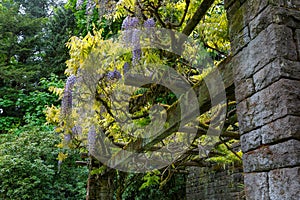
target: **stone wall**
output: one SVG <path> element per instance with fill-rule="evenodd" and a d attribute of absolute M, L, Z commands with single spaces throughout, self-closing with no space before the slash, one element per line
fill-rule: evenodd
<path fill-rule="evenodd" d="M 300 70 L 300 0 L 226 0 L 225 5 L 228 16 L 233 58 L 231 63 L 233 67 L 235 80 L 235 94 L 237 102 L 237 110 L 241 136 L 241 144 L 243 153 L 244 179 L 246 198 L 256 200 L 300 200 L 300 194 Z"/>
<path fill-rule="evenodd" d="M 243 187 L 243 180 L 242 167 L 228 167 L 225 169 L 222 168 L 218 170 L 212 170 L 211 168 L 191 167 L 188 169 L 190 173 L 187 177 L 186 184 L 186 192 L 187 200 L 240 200 L 245 199 Z"/>

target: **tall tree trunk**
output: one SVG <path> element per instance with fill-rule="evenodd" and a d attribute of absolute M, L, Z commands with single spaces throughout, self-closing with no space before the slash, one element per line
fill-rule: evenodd
<path fill-rule="evenodd" d="M 87 186 L 87 191 L 86 200 L 112 200 L 113 198 L 114 188 L 113 183 L 115 174 L 114 170 L 109 169 L 106 173 L 100 174 L 93 174 L 89 173 L 88 181 Z M 90 166 L 90 170 L 93 169 L 98 168 L 102 165 L 99 162 L 92 158 L 91 159 Z"/>

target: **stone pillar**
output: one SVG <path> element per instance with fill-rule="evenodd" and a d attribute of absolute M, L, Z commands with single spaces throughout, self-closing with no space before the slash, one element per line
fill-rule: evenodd
<path fill-rule="evenodd" d="M 244 154 L 243 159 L 244 179 L 246 198 L 250 200 L 300 200 L 300 194 L 300 0 L 224 0 L 228 16 L 233 58 L 232 62 L 235 80 L 235 92 L 237 103 L 237 109 L 241 138 L 242 150 Z"/>

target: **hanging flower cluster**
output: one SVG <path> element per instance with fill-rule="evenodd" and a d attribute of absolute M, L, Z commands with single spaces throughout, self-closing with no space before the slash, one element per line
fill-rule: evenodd
<path fill-rule="evenodd" d="M 122 29 L 123 29 L 125 33 L 124 40 L 125 42 L 133 47 L 132 54 L 132 61 L 133 65 L 136 65 L 141 58 L 142 51 L 141 50 L 140 37 L 141 33 L 139 29 L 138 30 L 138 26 L 140 22 L 138 18 L 136 17 L 127 16 L 123 21 L 122 25 Z M 146 29 L 148 31 L 147 29 L 155 27 L 155 20 L 152 18 L 150 18 L 146 20 L 143 25 Z"/>
<path fill-rule="evenodd" d="M 151 28 L 155 27 L 155 22 L 153 18 L 151 18 L 147 19 L 144 23 L 144 27 L 147 28 Z"/>
<path fill-rule="evenodd" d="M 70 114 L 72 109 L 72 92 L 74 85 L 76 81 L 76 76 L 74 75 L 70 75 L 72 76 L 69 76 L 66 82 L 66 83 L 63 95 L 61 107 L 62 111 L 62 116 L 66 116 Z"/>
<path fill-rule="evenodd" d="M 118 70 L 114 69 L 114 71 L 111 71 L 106 74 L 106 76 L 109 80 L 120 79 L 122 78 L 122 76 L 120 72 Z"/>
<path fill-rule="evenodd" d="M 80 10 L 83 4 L 84 0 L 77 0 L 76 5 L 76 9 L 79 10 Z"/>
<path fill-rule="evenodd" d="M 75 135 L 81 135 L 82 131 L 82 127 L 77 125 L 75 125 L 72 129 L 72 134 Z"/>
<path fill-rule="evenodd" d="M 125 74 L 129 71 L 130 67 L 129 63 L 126 62 L 123 66 L 123 74 Z"/>
<path fill-rule="evenodd" d="M 90 130 L 89 128 L 88 137 L 88 144 L 89 152 L 93 152 L 94 147 L 95 149 L 96 138 L 97 136 L 95 126 L 91 126 Z"/>
<path fill-rule="evenodd" d="M 88 15 L 92 15 L 93 13 L 94 7 L 95 9 L 96 3 L 92 0 L 88 0 L 86 7 L 86 14 Z"/>
<path fill-rule="evenodd" d="M 125 32 L 125 39 L 124 37 L 125 42 L 131 45 L 132 45 L 133 48 L 132 55 L 133 53 L 132 60 L 133 65 L 136 65 L 140 59 L 141 57 L 140 35 L 140 30 L 137 29 L 139 24 L 139 20 L 137 17 L 133 17 L 127 16 L 124 20 L 122 24 L 122 28 Z"/>

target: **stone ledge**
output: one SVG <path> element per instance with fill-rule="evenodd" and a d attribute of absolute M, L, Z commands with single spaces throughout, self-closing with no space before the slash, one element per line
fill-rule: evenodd
<path fill-rule="evenodd" d="M 243 155 L 244 172 L 256 172 L 267 171 L 278 168 L 298 166 L 300 165 L 300 141 L 292 139 L 278 144 L 267 146 L 263 146 L 260 148 L 253 151 L 248 152 Z"/>
<path fill-rule="evenodd" d="M 289 115 L 285 117 L 272 122 L 267 124 L 262 127 L 245 134 L 244 133 L 241 137 L 242 151 L 245 153 L 256 149 L 260 146 L 262 145 L 269 144 L 288 139 L 296 139 L 300 140 L 300 116 L 293 116 Z"/>
<path fill-rule="evenodd" d="M 300 140 L 300 116 L 291 116 L 289 115 L 285 117 L 277 120 L 266 125 L 261 128 L 261 132 L 262 144 L 267 144 L 276 142 L 281 140 L 286 139 L 294 138 Z"/>
<path fill-rule="evenodd" d="M 256 92 L 260 91 L 273 83 L 277 81 L 281 78 L 287 78 L 300 80 L 300 70 L 299 65 L 300 63 L 297 61 L 292 61 L 282 58 L 276 58 L 276 59 L 258 71 L 253 75 L 253 79 L 252 77 L 246 78 L 238 84 L 237 83 L 235 91 L 236 95 L 236 100 L 239 102 L 254 94 Z"/>
<path fill-rule="evenodd" d="M 240 133 L 243 134 L 247 133 L 257 128 L 283 117 L 287 115 L 300 115 L 300 91 L 299 89 L 300 81 L 294 80 L 285 79 L 281 79 L 268 87 L 260 91 L 248 98 L 238 103 L 237 107 L 237 111 L 239 122 Z"/>
<path fill-rule="evenodd" d="M 277 81 L 282 77 L 296 79 L 300 80 L 300 69 L 299 65 L 300 63 L 296 61 L 292 61 L 282 58 L 278 58 L 264 67 L 256 73 L 255 73 L 253 77 L 253 81 L 255 86 L 255 91 L 257 92 Z"/>

